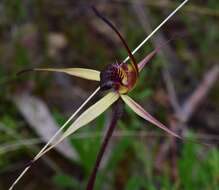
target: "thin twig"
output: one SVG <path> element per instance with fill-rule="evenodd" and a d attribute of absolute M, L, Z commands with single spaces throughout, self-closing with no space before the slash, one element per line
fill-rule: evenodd
<path fill-rule="evenodd" d="M 209 71 L 207 71 L 203 79 L 203 80 L 192 94 L 184 103 L 181 109 L 181 115 L 178 115 L 178 116 L 183 122 L 188 121 L 188 120 L 195 111 L 200 104 L 206 96 L 214 84 L 218 77 L 219 73 L 219 67 L 218 65 L 214 65 Z"/>

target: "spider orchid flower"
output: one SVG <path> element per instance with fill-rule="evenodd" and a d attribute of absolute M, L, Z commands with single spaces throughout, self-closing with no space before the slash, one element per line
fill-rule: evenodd
<path fill-rule="evenodd" d="M 99 82 L 99 86 L 74 113 L 64 124 L 57 132 L 33 159 L 29 165 L 22 172 L 9 189 L 12 190 L 16 184 L 18 182 L 31 166 L 33 162 L 37 160 L 47 152 L 62 141 L 64 139 L 96 118 L 101 114 L 106 111 L 109 107 L 119 99 L 123 100 L 125 104 L 139 116 L 163 130 L 174 137 L 182 139 L 180 136 L 168 128 L 163 124 L 156 119 L 151 115 L 138 103 L 131 98 L 128 94 L 131 90 L 133 90 L 140 75 L 141 71 L 145 66 L 156 54 L 160 48 L 157 48 L 150 53 L 138 64 L 133 56 L 148 39 L 166 23 L 188 0 L 185 0 L 142 42 L 133 52 L 131 52 L 126 42 L 120 33 L 112 23 L 103 16 L 94 8 L 93 9 L 96 14 L 107 24 L 112 28 L 112 29 L 118 36 L 122 42 L 128 53 L 128 57 L 120 63 L 114 63 L 107 66 L 103 71 L 99 71 L 91 69 L 79 68 L 65 68 L 61 69 L 51 68 L 36 68 L 31 70 L 36 71 L 40 71 L 59 72 L 78 77 L 85 79 Z M 64 131 L 61 136 L 60 133 L 72 120 L 90 100 L 93 96 L 97 94 L 100 90 L 108 92 L 101 99 L 87 109 Z M 129 60 L 130 58 L 130 63 L 125 63 Z"/>

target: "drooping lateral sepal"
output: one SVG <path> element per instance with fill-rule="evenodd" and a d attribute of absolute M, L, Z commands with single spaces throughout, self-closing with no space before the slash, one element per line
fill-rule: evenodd
<path fill-rule="evenodd" d="M 37 157 L 39 158 L 44 155 L 44 154 L 50 150 L 55 146 L 59 144 L 64 139 L 75 132 L 76 131 L 87 124 L 95 119 L 107 109 L 115 102 L 119 99 L 119 94 L 114 92 L 110 92 L 102 98 L 97 102 L 91 106 L 80 115 L 69 127 L 56 142 L 49 147 L 40 155 Z"/>
<path fill-rule="evenodd" d="M 156 119 L 146 111 L 136 102 L 131 98 L 129 96 L 125 95 L 121 95 L 121 97 L 126 104 L 138 115 L 144 119 L 155 125 L 160 128 L 167 132 L 169 134 L 180 139 L 181 139 L 183 138 L 171 130 L 169 129 L 163 124 Z"/>

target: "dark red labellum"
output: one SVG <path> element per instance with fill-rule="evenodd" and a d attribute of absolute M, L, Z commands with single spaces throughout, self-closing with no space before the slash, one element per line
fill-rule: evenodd
<path fill-rule="evenodd" d="M 107 66 L 100 74 L 100 86 L 102 90 L 108 90 L 114 88 L 116 91 L 115 87 L 121 85 L 121 79 L 119 75 L 118 74 L 119 65 L 117 64 L 111 64 Z"/>

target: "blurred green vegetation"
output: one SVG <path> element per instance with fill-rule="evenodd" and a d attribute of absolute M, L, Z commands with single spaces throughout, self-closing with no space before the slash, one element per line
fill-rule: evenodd
<path fill-rule="evenodd" d="M 0 189 L 7 189 L 13 180 L 35 153 L 34 147 L 20 146 L 11 151 L 4 148 L 22 139 L 36 138 L 37 136 L 17 108 L 12 100 L 14 94 L 28 93 L 41 98 L 50 109 L 55 120 L 61 125 L 73 111 L 84 99 L 79 92 L 88 95 L 96 86 L 83 80 L 67 77 L 63 79 L 70 83 L 71 88 L 53 73 L 31 73 L 15 78 L 15 74 L 22 69 L 37 67 L 85 67 L 100 70 L 116 60 L 123 60 L 127 55 L 121 44 L 108 28 L 94 16 L 86 1 L 75 2 L 68 0 L 61 1 L 57 0 L 36 1 L 32 0 L 2 0 L 0 4 L 0 131 Z M 103 165 L 98 174 L 95 189 L 100 190 L 107 189 L 144 190 L 217 190 L 219 186 L 219 157 L 218 142 L 214 143 L 214 148 L 207 148 L 200 144 L 185 142 L 177 142 L 177 150 L 174 157 L 169 153 L 161 168 L 155 168 L 160 146 L 170 139 L 162 135 L 163 131 L 158 130 L 135 115 L 129 108 L 125 107 L 124 115 L 117 127 L 118 135 L 113 138 Z M 188 4 L 186 8 L 181 10 L 162 30 L 167 38 L 177 33 L 186 33 L 186 37 L 176 39 L 171 45 L 181 62 L 183 69 L 174 81 L 180 100 L 185 100 L 198 84 L 208 69 L 214 64 L 218 64 L 219 56 L 219 0 L 194 0 Z M 79 153 L 79 161 L 71 160 L 66 163 L 66 158 L 60 159 L 61 155 L 55 153 L 47 156 L 57 164 L 60 170 L 54 170 L 43 162 L 38 162 L 26 176 L 17 189 L 27 190 L 32 189 L 84 189 L 97 155 L 105 129 L 109 121 L 109 111 L 71 137 L 71 145 Z M 161 72 L 166 65 L 162 57 L 157 56 L 142 73 L 138 85 L 129 95 L 139 102 L 158 118 L 166 123 L 171 112 Z M 124 35 L 131 49 L 137 46 L 146 36 L 131 8 L 132 1 L 128 3 L 94 1 L 95 5 L 101 7 L 101 11 L 113 21 Z M 196 133 L 211 135 L 219 135 L 217 117 L 212 117 L 219 114 L 219 86 L 218 81 L 196 115 L 189 122 L 190 127 L 188 131 L 191 139 L 196 138 Z M 163 8 L 145 3 L 152 12 L 157 25 L 173 8 L 167 6 Z M 153 49 L 152 44 L 148 43 L 135 55 L 138 62 Z M 173 176 L 172 159 L 176 158 L 174 169 L 178 171 L 177 176 Z M 208 9 L 207 15 L 200 11 L 200 7 Z M 189 11 L 189 6 L 198 7 Z M 167 1 L 167 5 L 172 5 L 173 1 Z M 210 15 L 211 10 L 215 16 Z"/>

